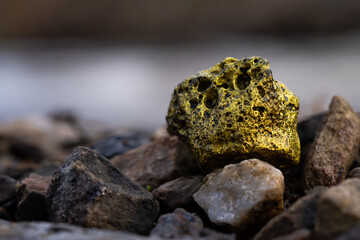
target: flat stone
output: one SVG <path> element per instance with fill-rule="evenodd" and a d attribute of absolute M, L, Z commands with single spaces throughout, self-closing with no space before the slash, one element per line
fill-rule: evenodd
<path fill-rule="evenodd" d="M 154 200 L 151 194 L 138 184 L 134 183 L 120 172 L 105 158 L 97 152 L 87 148 L 81 147 L 77 147 L 62 167 L 57 170 L 53 177 L 46 196 L 49 216 L 51 221 L 70 223 L 87 227 L 95 227 L 100 228 L 122 230 L 139 233 L 145 233 L 149 232 L 155 220 L 159 210 L 159 206 L 156 200 Z"/>
<path fill-rule="evenodd" d="M 265 162 L 255 159 L 250 159 L 237 164 L 231 164 L 226 166 L 222 169 L 216 170 L 205 177 L 199 190 L 193 195 L 195 200 L 204 210 L 212 222 L 218 225 L 224 225 L 241 235 L 246 235 L 251 234 L 262 227 L 266 222 L 283 211 L 284 178 L 280 170 Z"/>
<path fill-rule="evenodd" d="M 119 155 L 144 144 L 149 143 L 150 139 L 144 134 L 139 133 L 135 132 L 123 132 L 125 133 L 118 134 L 107 138 L 97 142 L 93 144 L 90 148 L 95 150 L 107 158 L 111 158 L 117 155 Z"/>
<path fill-rule="evenodd" d="M 332 186 L 337 184 L 344 180 L 359 151 L 360 137 L 360 122 L 359 118 L 348 103 L 343 98 L 338 96 L 334 96 L 330 105 L 330 108 L 324 121 L 324 126 L 315 139 L 305 163 L 303 173 L 303 188 L 305 192 L 309 191 L 316 186 Z"/>
<path fill-rule="evenodd" d="M 195 167 L 191 155 L 186 147 L 180 142 L 176 136 L 169 136 L 167 137 L 159 138 L 149 143 L 129 151 L 124 154 L 116 156 L 110 160 L 119 170 L 133 181 L 145 187 L 149 185 L 153 189 L 164 183 L 182 176 L 187 175 L 189 171 Z"/>
<path fill-rule="evenodd" d="M 301 229 L 308 229 L 309 231 L 313 231 L 317 215 L 318 200 L 322 193 L 328 189 L 325 187 L 316 187 L 310 192 L 305 196 L 295 202 L 289 209 L 273 218 L 255 235 L 254 240 L 261 240 L 274 239 L 278 237 L 285 236 L 293 233 Z"/>
<path fill-rule="evenodd" d="M 22 180 L 22 183 L 18 190 L 18 194 L 20 198 L 16 215 L 16 221 L 39 221 L 43 220 L 44 221 L 48 220 L 48 216 L 45 199 L 46 193 L 52 177 L 47 177 L 34 174 L 30 174 L 28 177 Z"/>
<path fill-rule="evenodd" d="M 291 169 L 299 164 L 300 156 L 300 143 L 296 129 L 299 106 L 299 100 L 285 85 L 273 79 L 268 61 L 261 57 L 250 57 L 239 60 L 229 57 L 207 70 L 203 70 L 180 83 L 174 90 L 166 118 L 168 125 L 169 134 L 176 135 L 188 145 L 201 168 L 206 172 L 222 167 L 228 164 L 251 158 L 257 158 L 270 163 L 281 169 Z"/>
<path fill-rule="evenodd" d="M 319 200 L 317 214 L 317 218 L 315 226 L 315 234 L 318 239 L 334 239 L 343 233 L 349 230 L 360 222 L 360 179 L 355 178 L 353 179 L 348 179 L 338 185 L 331 188 L 322 195 Z"/>
<path fill-rule="evenodd" d="M 157 199 L 160 204 L 160 208 L 162 211 L 169 212 L 187 205 L 194 201 L 192 195 L 199 189 L 201 181 L 203 177 L 201 176 L 190 176 L 188 177 L 181 177 L 171 181 L 159 186 L 159 187 L 152 191 L 153 196 Z"/>

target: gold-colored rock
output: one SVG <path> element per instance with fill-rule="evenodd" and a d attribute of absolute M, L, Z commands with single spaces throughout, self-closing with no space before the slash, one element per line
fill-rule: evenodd
<path fill-rule="evenodd" d="M 229 57 L 207 70 L 202 71 L 180 83 L 175 89 L 171 100 L 166 119 L 168 124 L 168 130 L 170 134 L 177 135 L 187 143 L 199 165 L 205 172 L 249 158 L 257 158 L 268 162 L 280 168 L 290 168 L 299 163 L 300 155 L 300 143 L 296 129 L 299 104 L 298 98 L 283 84 L 273 79 L 269 64 L 266 59 L 259 57 L 251 57 L 240 60 Z"/>

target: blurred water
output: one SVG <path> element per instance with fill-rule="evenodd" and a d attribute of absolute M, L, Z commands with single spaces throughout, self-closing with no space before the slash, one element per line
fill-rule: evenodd
<path fill-rule="evenodd" d="M 82 116 L 103 121 L 115 126 L 136 127 L 151 130 L 163 124 L 169 101 L 174 87 L 185 78 L 203 69 L 208 68 L 228 56 L 240 58 L 257 55 L 268 59 L 275 78 L 283 83 L 299 97 L 301 106 L 300 117 L 326 109 L 332 96 L 336 93 L 346 98 L 356 110 L 360 110 L 360 97 L 357 91 L 360 86 L 360 79 L 355 70 L 360 69 L 360 34 L 343 36 L 310 38 L 286 38 L 252 37 L 230 38 L 203 43 L 160 45 L 143 45 L 135 44 L 119 45 L 113 44 L 60 42 L 43 45 L 45 43 L 4 42 L 0 43 L 0 120 L 7 120 L 33 113 L 45 113 L 57 109 L 71 109 Z"/>

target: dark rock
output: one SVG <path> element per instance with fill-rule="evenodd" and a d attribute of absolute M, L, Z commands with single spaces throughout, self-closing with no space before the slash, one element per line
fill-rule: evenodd
<path fill-rule="evenodd" d="M 301 160 L 305 160 L 305 159 L 316 136 L 316 135 L 321 129 L 322 128 L 324 119 L 326 114 L 324 113 L 320 113 L 309 117 L 309 118 L 298 123 L 297 127 L 297 131 L 300 139 L 301 147 Z"/>
<path fill-rule="evenodd" d="M 349 178 L 360 178 L 360 167 L 356 167 L 358 168 L 355 168 L 349 172 L 348 177 Z"/>
<path fill-rule="evenodd" d="M 271 240 L 310 240 L 311 238 L 311 231 L 310 231 L 307 229 L 300 229 L 296 231 L 287 235 L 286 235 L 279 237 L 274 238 Z"/>
<path fill-rule="evenodd" d="M 110 160 L 118 169 L 133 181 L 143 186 L 149 186 L 155 188 L 164 183 L 174 179 L 188 174 L 191 169 L 194 169 L 194 164 L 187 148 L 179 140 L 175 135 L 170 137 L 163 137 L 141 146 L 124 154 L 116 156 Z"/>
<path fill-rule="evenodd" d="M 305 192 L 309 191 L 316 186 L 332 186 L 337 184 L 344 180 L 359 151 L 360 137 L 360 122 L 359 118 L 348 103 L 342 98 L 338 96 L 334 96 L 330 105 L 330 108 L 325 118 L 323 127 L 317 136 L 306 159 L 303 172 L 303 188 Z"/>
<path fill-rule="evenodd" d="M 172 213 L 163 215 L 159 218 L 155 228 L 151 231 L 151 235 L 156 235 L 168 239 L 177 238 L 188 235 L 196 237 L 198 236 L 203 228 L 203 222 L 199 217 L 194 214 L 188 213 L 185 209 L 178 208 Z"/>
<path fill-rule="evenodd" d="M 4 219 L 13 220 L 14 220 L 18 202 L 16 196 L 16 191 L 20 184 L 18 181 L 8 176 L 4 175 L 0 175 L 0 218 Z"/>
<path fill-rule="evenodd" d="M 358 223 L 358 224 L 351 228 L 347 231 L 335 239 L 337 240 L 359 240 L 360 232 L 360 223 Z"/>
<path fill-rule="evenodd" d="M 82 147 L 76 147 L 73 152 L 64 165 L 56 171 L 53 177 L 47 193 L 47 200 L 48 212 L 51 220 L 55 222 L 65 222 L 79 225 L 89 227 L 123 230 L 140 233 L 146 233 L 150 230 L 159 210 L 159 205 L 149 192 L 139 185 L 133 182 L 121 173 L 105 158 L 95 151 Z"/>
<path fill-rule="evenodd" d="M 326 189 L 325 187 L 316 187 L 307 195 L 300 199 L 296 202 L 286 211 L 270 220 L 259 232 L 255 235 L 254 240 L 264 240 L 271 239 L 282 236 L 290 234 L 296 231 L 304 228 L 312 231 L 314 227 L 317 214 L 318 199 L 321 195 Z"/>
<path fill-rule="evenodd" d="M 111 158 L 115 156 L 115 155 L 119 155 L 124 153 L 139 146 L 147 143 L 150 141 L 149 137 L 148 137 L 144 134 L 133 132 L 126 132 L 124 133 L 109 137 L 93 144 L 90 148 L 95 150 L 107 158 Z"/>
<path fill-rule="evenodd" d="M 156 227 L 151 231 L 151 236 L 158 236 L 164 239 L 182 239 L 187 237 L 191 239 L 195 239 L 228 240 L 235 240 L 235 234 L 229 234 L 219 233 L 214 231 L 210 229 L 204 229 L 202 220 L 194 214 L 189 213 L 183 209 L 176 209 L 173 213 L 169 214 L 162 215 L 158 220 Z"/>
<path fill-rule="evenodd" d="M 44 220 L 44 221 L 48 220 L 48 215 L 46 207 L 45 198 L 46 192 L 51 181 L 51 177 L 46 177 L 35 174 L 31 174 L 23 180 L 21 185 L 18 190 L 18 195 L 20 196 L 20 200 L 18 206 L 16 214 L 16 221 L 30 221 L 34 220 L 39 221 Z"/>
<path fill-rule="evenodd" d="M 157 199 L 160 204 L 161 211 L 168 212 L 175 210 L 176 208 L 180 208 L 190 204 L 190 203 L 194 202 L 192 195 L 197 191 L 200 186 L 201 181 L 203 177 L 201 176 L 192 176 L 190 177 L 181 177 L 166 183 L 160 186 L 153 191 L 152 192 L 153 196 Z"/>
<path fill-rule="evenodd" d="M 353 179 L 348 179 L 338 185 L 331 188 L 327 191 L 323 193 L 319 200 L 317 213 L 318 211 L 315 227 L 315 234 L 318 239 L 334 239 L 350 229 L 360 222 L 360 209 L 359 205 L 360 199 L 360 179 L 355 178 Z"/>

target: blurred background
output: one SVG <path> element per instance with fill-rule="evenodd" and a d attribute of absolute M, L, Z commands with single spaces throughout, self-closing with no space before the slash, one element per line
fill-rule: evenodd
<path fill-rule="evenodd" d="M 307 0 L 279 1 L 257 0 L 253 1 L 235 0 L 199 0 L 195 1 L 151 0 L 107 1 L 89 0 L 84 1 L 56 0 L 32 0 L 24 1 L 0 0 L 0 121 L 6 121 L 31 114 L 44 114 L 61 109 L 70 110 L 80 116 L 97 120 L 113 126 L 137 128 L 151 131 L 164 124 L 167 109 L 174 87 L 184 79 L 201 70 L 208 68 L 228 56 L 240 58 L 256 55 L 268 58 L 275 78 L 283 83 L 300 98 L 300 119 L 314 113 L 326 110 L 332 96 L 336 93 L 348 100 L 356 111 L 360 111 L 360 80 L 355 71 L 360 68 L 360 2 L 353 0 Z"/>

